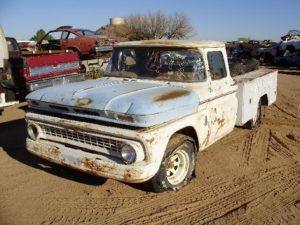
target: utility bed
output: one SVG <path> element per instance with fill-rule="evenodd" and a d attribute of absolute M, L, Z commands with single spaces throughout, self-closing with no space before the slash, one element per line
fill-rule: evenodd
<path fill-rule="evenodd" d="M 275 102 L 277 93 L 277 76 L 278 72 L 276 71 L 264 69 L 265 70 L 258 70 L 250 72 L 240 76 L 234 77 L 233 80 L 237 82 L 238 88 L 237 94 L 238 102 L 238 106 L 236 124 L 237 126 L 241 126 L 253 118 L 254 118 L 257 113 L 260 97 L 262 95 L 262 100 L 264 105 L 270 105 Z"/>

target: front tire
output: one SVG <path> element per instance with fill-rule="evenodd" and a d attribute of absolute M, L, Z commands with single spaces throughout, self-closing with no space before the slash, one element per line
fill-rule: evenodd
<path fill-rule="evenodd" d="M 167 149 L 159 170 L 157 173 L 148 183 L 152 191 L 157 192 L 162 192 L 168 190 L 178 190 L 187 184 L 190 180 L 193 174 L 195 167 L 195 147 L 194 140 L 187 136 L 182 134 L 174 134 L 170 140 L 168 144 Z"/>

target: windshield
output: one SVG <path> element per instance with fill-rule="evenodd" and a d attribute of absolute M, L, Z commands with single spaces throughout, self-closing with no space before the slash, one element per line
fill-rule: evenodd
<path fill-rule="evenodd" d="M 298 30 L 290 30 L 288 33 L 289 35 L 294 36 L 300 36 L 300 31 Z"/>
<path fill-rule="evenodd" d="M 115 48 L 112 57 L 105 73 L 106 76 L 123 77 L 132 78 L 177 81 L 201 81 L 205 80 L 205 72 L 204 63 L 200 54 L 197 49 L 161 48 L 137 47 L 135 48 Z"/>
<path fill-rule="evenodd" d="M 100 34 L 94 31 L 83 29 L 77 29 L 77 33 L 78 32 L 85 36 L 97 36 Z"/>

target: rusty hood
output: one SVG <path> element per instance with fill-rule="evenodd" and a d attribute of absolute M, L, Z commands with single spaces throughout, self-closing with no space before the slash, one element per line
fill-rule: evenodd
<path fill-rule="evenodd" d="M 29 107 L 53 112 L 106 121 L 141 127 L 147 127 L 159 124 L 191 114 L 197 111 L 199 100 L 198 95 L 191 90 L 176 86 L 166 85 L 156 83 L 127 80 L 112 80 L 105 78 L 101 79 L 69 84 L 61 86 L 56 86 L 39 90 L 29 94 L 26 99 L 29 101 Z"/>

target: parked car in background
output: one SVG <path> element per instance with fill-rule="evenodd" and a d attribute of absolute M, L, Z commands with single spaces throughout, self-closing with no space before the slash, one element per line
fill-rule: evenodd
<path fill-rule="evenodd" d="M 22 100 L 26 94 L 32 91 L 46 87 L 62 84 L 78 81 L 81 81 L 85 79 L 85 74 L 80 73 L 81 64 L 77 54 L 73 52 L 65 52 L 59 51 L 55 53 L 43 52 L 34 52 L 36 53 L 27 52 L 27 54 L 22 54 L 15 38 L 10 37 L 6 37 L 6 41 L 9 53 L 8 66 L 8 72 L 2 76 L 0 84 L 5 91 L 6 95 L 6 101 L 13 101 L 16 99 Z"/>
<path fill-rule="evenodd" d="M 226 49 L 229 54 L 232 54 L 240 58 L 244 59 L 246 58 L 248 59 L 259 56 L 257 51 L 259 47 L 259 41 L 253 40 L 246 40 L 244 41 L 239 41 L 227 42 L 226 45 Z"/>
<path fill-rule="evenodd" d="M 240 46 L 240 43 L 236 42 L 237 43 L 228 43 L 227 41 L 226 46 L 226 50 L 228 58 L 228 64 L 231 72 L 231 76 L 233 77 L 239 75 L 258 69 L 259 65 L 259 61 L 250 53 L 253 51 L 257 51 L 257 48 L 254 48 L 254 45 L 257 46 L 257 43 L 254 44 L 248 43 L 246 48 L 246 45 L 245 48 Z"/>
<path fill-rule="evenodd" d="M 287 50 L 292 53 L 295 51 L 299 51 L 300 49 L 300 31 L 298 30 L 290 30 L 287 35 L 285 35 L 281 37 L 282 41 L 280 45 L 280 49 L 283 50 Z"/>
<path fill-rule="evenodd" d="M 87 56 L 94 56 L 101 52 L 108 51 L 112 51 L 112 46 L 116 41 L 116 40 L 100 34 L 96 32 L 86 29 L 73 28 L 72 26 L 62 26 L 54 30 L 48 32 L 42 39 L 37 42 L 38 49 L 45 50 L 71 50 L 78 53 L 80 58 Z"/>
<path fill-rule="evenodd" d="M 286 54 L 280 57 L 276 58 L 276 64 L 280 66 L 287 67 L 296 67 L 300 68 L 300 52 L 298 52 L 294 53 Z"/>
<path fill-rule="evenodd" d="M 279 49 L 280 44 L 275 42 L 269 41 L 263 41 L 257 51 L 258 53 L 258 58 L 260 61 L 260 62 L 265 64 L 266 65 L 272 65 L 275 63 L 276 59 L 277 56 L 281 54 L 280 50 Z"/>
<path fill-rule="evenodd" d="M 281 37 L 281 40 L 284 41 L 292 39 L 296 37 L 300 37 L 300 31 L 298 30 L 289 30 L 287 34 Z"/>

